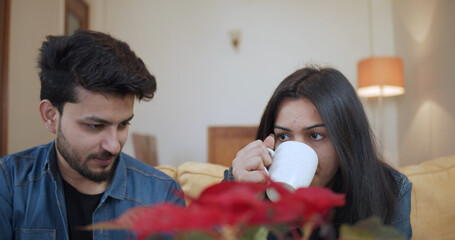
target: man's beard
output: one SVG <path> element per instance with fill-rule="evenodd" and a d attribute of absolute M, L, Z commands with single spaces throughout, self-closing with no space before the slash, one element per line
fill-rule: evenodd
<path fill-rule="evenodd" d="M 104 152 L 98 154 L 94 153 L 89 154 L 83 162 L 81 154 L 75 151 L 71 147 L 61 130 L 61 124 L 59 121 L 58 128 L 57 139 L 56 143 L 56 147 L 58 151 L 69 165 L 72 168 L 82 176 L 89 180 L 99 183 L 109 180 L 113 174 L 115 170 L 118 160 L 117 156 L 114 155 L 107 151 L 102 151 Z M 88 161 L 95 158 L 104 159 L 110 158 L 115 156 L 115 160 L 110 169 L 103 171 L 99 172 L 95 172 L 91 170 L 87 164 Z M 110 167 L 107 164 L 105 167 L 106 168 Z"/>

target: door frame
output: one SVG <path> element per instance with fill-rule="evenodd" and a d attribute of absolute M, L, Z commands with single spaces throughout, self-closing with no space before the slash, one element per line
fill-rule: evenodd
<path fill-rule="evenodd" d="M 11 4 L 10 0 L 0 0 L 0 158 L 7 154 L 8 128 L 8 75 L 9 41 L 10 19 L 10 12 Z"/>

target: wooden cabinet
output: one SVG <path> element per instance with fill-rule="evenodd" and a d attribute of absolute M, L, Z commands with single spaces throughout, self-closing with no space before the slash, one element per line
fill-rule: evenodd
<path fill-rule="evenodd" d="M 208 162 L 222 165 L 227 166 L 231 166 L 232 161 L 235 157 L 238 151 L 251 142 L 255 140 L 257 131 L 257 126 L 209 126 L 208 129 Z"/>

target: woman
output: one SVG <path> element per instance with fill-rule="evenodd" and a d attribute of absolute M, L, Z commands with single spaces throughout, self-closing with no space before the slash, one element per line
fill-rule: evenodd
<path fill-rule="evenodd" d="M 275 148 L 285 141 L 297 141 L 304 142 L 315 150 L 319 159 L 318 169 L 310 186 L 324 186 L 335 192 L 345 194 L 346 200 L 346 205 L 336 210 L 333 220 L 335 226 L 345 223 L 354 223 L 362 219 L 372 216 L 379 216 L 385 224 L 393 226 L 409 238 L 413 235 L 410 223 L 410 206 L 412 185 L 405 176 L 381 161 L 376 149 L 373 136 L 361 103 L 353 87 L 343 74 L 334 69 L 328 68 L 306 67 L 295 72 L 282 81 L 267 104 L 258 129 L 257 140 L 249 144 L 238 152 L 229 171 L 225 173 L 225 178 L 238 181 L 255 182 L 265 182 L 264 166 L 268 167 L 273 162 L 266 148 Z"/>

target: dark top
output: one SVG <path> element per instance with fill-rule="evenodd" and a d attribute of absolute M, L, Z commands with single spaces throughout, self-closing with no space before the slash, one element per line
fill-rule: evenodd
<path fill-rule="evenodd" d="M 80 230 L 80 227 L 86 226 L 92 224 L 92 217 L 93 213 L 98 205 L 104 193 L 93 195 L 89 195 L 81 193 L 76 189 L 68 183 L 62 179 L 64 184 L 64 188 L 65 200 L 67 211 L 67 217 L 69 233 L 69 238 L 72 240 L 82 239 L 89 240 L 93 240 L 93 231 Z"/>

